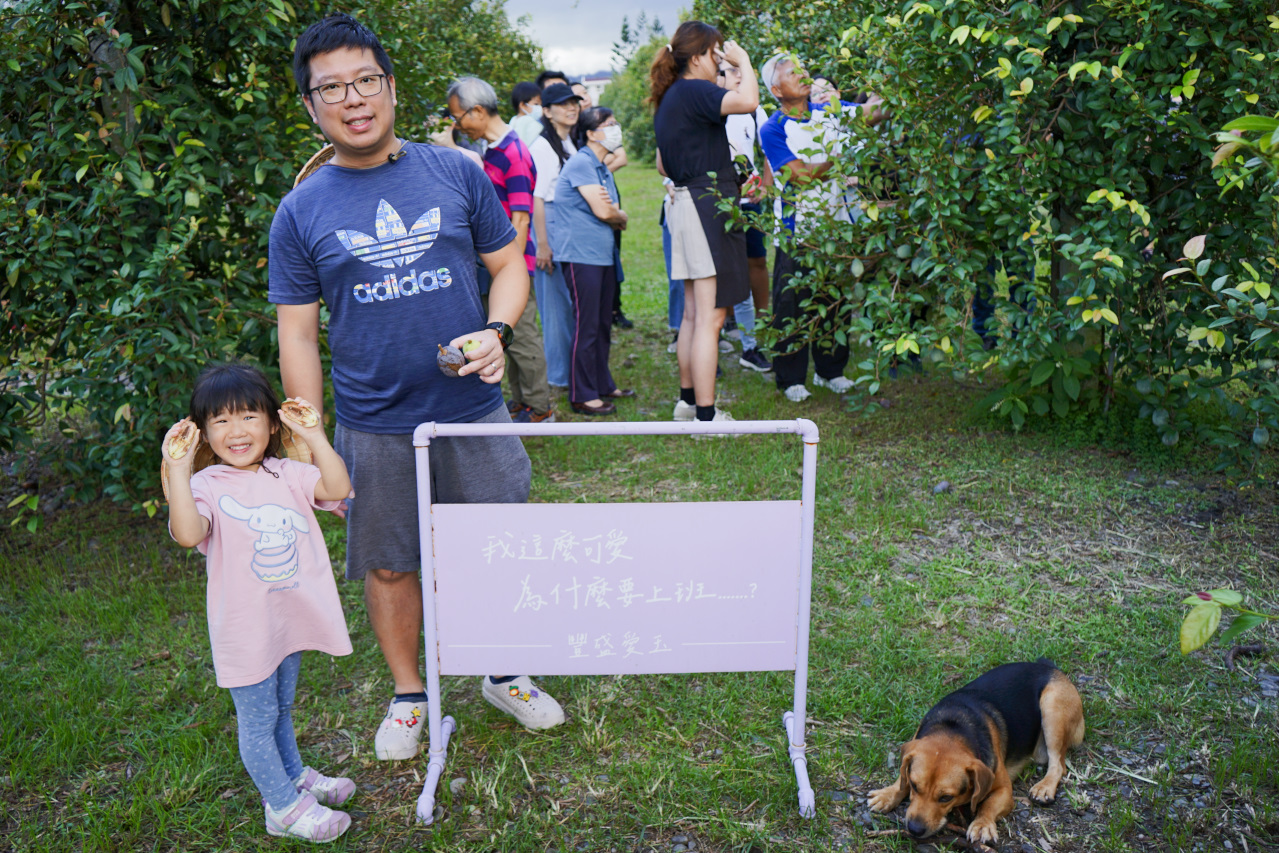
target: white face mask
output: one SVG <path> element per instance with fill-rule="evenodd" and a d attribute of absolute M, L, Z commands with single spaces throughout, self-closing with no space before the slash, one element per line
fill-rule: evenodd
<path fill-rule="evenodd" d="M 623 142 L 623 135 L 622 128 L 618 125 L 612 125 L 602 128 L 605 137 L 598 142 L 608 151 L 611 152 L 622 146 Z"/>
<path fill-rule="evenodd" d="M 527 104 L 522 107 L 522 114 L 537 118 L 541 118 L 543 114 L 543 108 L 539 105 L 531 104 Z"/>

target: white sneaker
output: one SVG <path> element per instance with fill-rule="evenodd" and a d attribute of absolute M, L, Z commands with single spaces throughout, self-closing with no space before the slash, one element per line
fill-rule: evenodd
<path fill-rule="evenodd" d="M 265 821 L 268 834 L 277 837 L 293 837 L 320 843 L 332 841 L 342 835 L 350 826 L 352 818 L 344 812 L 332 810 L 320 804 L 312 794 L 304 793 L 295 804 L 279 812 L 272 810 L 269 805 L 265 806 Z"/>
<path fill-rule="evenodd" d="M 715 413 L 710 422 L 724 422 L 735 421 L 734 417 L 726 411 L 716 408 Z M 741 435 L 736 433 L 700 433 L 693 436 L 694 439 L 699 439 L 733 437 Z"/>
<path fill-rule="evenodd" d="M 851 390 L 855 385 L 853 381 L 841 375 L 830 379 L 825 379 L 819 376 L 814 376 L 814 384 L 820 387 L 826 388 L 838 394 L 844 394 Z"/>
<path fill-rule="evenodd" d="M 414 758 L 418 753 L 426 721 L 427 702 L 392 701 L 387 713 L 377 731 L 375 738 L 375 755 L 380 760 L 401 760 Z"/>
<path fill-rule="evenodd" d="M 307 766 L 294 782 L 295 788 L 301 793 L 311 793 L 321 805 L 333 807 L 340 805 L 350 798 L 356 791 L 356 786 L 351 779 L 344 777 L 328 777 Z"/>
<path fill-rule="evenodd" d="M 735 328 L 730 330 L 721 332 L 722 337 L 734 341 L 740 341 L 742 337 L 742 332 L 740 328 Z"/>
<path fill-rule="evenodd" d="M 696 406 L 686 403 L 681 399 L 676 402 L 673 414 L 673 421 L 690 421 L 694 420 L 696 412 Z"/>
<path fill-rule="evenodd" d="M 520 724 L 529 729 L 540 730 L 552 728 L 563 723 L 566 717 L 560 704 L 547 693 L 536 686 L 528 676 L 520 676 L 512 681 L 499 684 L 493 683 L 488 675 L 482 678 L 482 696 L 489 704 L 514 717 Z"/>
<path fill-rule="evenodd" d="M 785 389 L 784 394 L 789 401 L 798 403 L 808 399 L 812 393 L 802 384 L 796 384 Z"/>
<path fill-rule="evenodd" d="M 675 332 L 671 341 L 668 345 L 666 351 L 671 354 L 677 353 L 678 339 L 678 332 Z"/>
<path fill-rule="evenodd" d="M 733 343 L 729 340 L 725 339 L 719 339 L 719 351 L 722 353 L 730 353 L 734 351 Z"/>

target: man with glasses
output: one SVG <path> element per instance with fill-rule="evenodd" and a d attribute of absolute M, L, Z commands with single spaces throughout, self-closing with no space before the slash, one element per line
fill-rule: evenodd
<path fill-rule="evenodd" d="M 453 150 L 403 141 L 395 132 L 396 87 L 391 61 L 373 33 L 349 16 L 339 13 L 313 24 L 296 41 L 293 70 L 308 113 L 334 147 L 334 157 L 284 196 L 270 229 L 269 298 L 277 306 L 281 372 L 285 392 L 317 403 L 324 399 L 320 349 L 320 300 L 326 305 L 336 430 L 334 445 L 348 466 L 355 489 L 347 517 L 347 578 L 363 581 L 370 622 L 392 676 L 395 695 L 374 741 L 379 759 L 404 759 L 416 756 L 427 710 L 420 664 L 422 624 L 417 496 L 412 431 L 424 421 L 510 423 L 500 390 L 505 356 L 528 296 L 527 270 L 513 229 L 485 175 Z M 532 468 L 519 439 L 514 436 L 439 439 L 432 443 L 433 500 L 451 503 L 526 502 Z M 561 706 L 523 676 L 484 677 L 483 697 L 530 728 L 548 728 L 564 721 Z M 436 367 L 437 344 L 461 345 L 476 341 L 456 379 L 444 376 Z M 492 278 L 487 311 L 482 306 L 477 280 L 476 254 Z"/>

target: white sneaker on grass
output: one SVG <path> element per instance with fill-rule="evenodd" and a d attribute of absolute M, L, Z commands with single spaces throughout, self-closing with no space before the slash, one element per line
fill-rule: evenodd
<path fill-rule="evenodd" d="M 680 398 L 675 405 L 673 413 L 673 421 L 691 421 L 695 418 L 696 406 L 685 402 Z"/>
<path fill-rule="evenodd" d="M 797 384 L 788 387 L 783 391 L 784 395 L 789 401 L 798 403 L 806 400 L 811 396 L 811 392 L 802 384 Z"/>
<path fill-rule="evenodd" d="M 726 411 L 716 408 L 714 415 L 709 422 L 726 422 L 735 421 L 734 417 Z M 735 433 L 699 433 L 693 435 L 693 439 L 723 438 L 728 437 L 736 437 L 741 434 Z"/>
<path fill-rule="evenodd" d="M 356 791 L 356 786 L 351 779 L 344 777 L 327 777 L 307 765 L 299 777 L 293 781 L 299 793 L 309 793 L 315 797 L 318 802 L 325 806 L 338 806 L 350 798 Z"/>
<path fill-rule="evenodd" d="M 526 728 L 536 730 L 550 729 L 565 722 L 564 710 L 555 699 L 535 685 L 528 676 L 520 676 L 512 681 L 494 684 L 488 675 L 482 678 L 482 697 L 490 704 L 513 717 Z"/>
<path fill-rule="evenodd" d="M 819 376 L 814 376 L 814 384 L 820 387 L 826 388 L 838 394 L 844 394 L 851 390 L 855 385 L 853 381 L 841 375 L 830 379 L 826 379 Z"/>
<path fill-rule="evenodd" d="M 380 724 L 375 737 L 375 755 L 380 760 L 403 760 L 417 757 L 426 721 L 427 702 L 397 701 L 393 699 L 383 720 Z"/>
<path fill-rule="evenodd" d="M 730 353 L 734 351 L 734 346 L 731 340 L 725 339 L 719 339 L 719 351 L 722 353 Z"/>
<path fill-rule="evenodd" d="M 264 803 L 266 828 L 269 835 L 277 837 L 292 837 L 319 843 L 332 841 L 341 836 L 350 826 L 351 818 L 346 813 L 332 810 L 320 804 L 312 794 L 304 793 L 295 804 L 279 812 L 273 810 Z"/>

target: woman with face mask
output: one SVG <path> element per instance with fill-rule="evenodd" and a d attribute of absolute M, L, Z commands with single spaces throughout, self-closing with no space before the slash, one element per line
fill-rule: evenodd
<path fill-rule="evenodd" d="M 609 108 L 595 108 L 583 111 L 577 123 L 578 150 L 561 168 L 555 191 L 555 227 L 551 234 L 552 250 L 556 261 L 564 265 L 564 274 L 573 310 L 573 338 L 569 385 L 570 404 L 574 412 L 591 416 L 615 414 L 617 399 L 636 396 L 633 390 L 617 388 L 608 366 L 613 298 L 617 283 L 617 253 L 614 230 L 625 230 L 629 217 L 618 205 L 619 195 L 612 175 L 602 159 L 622 145 L 622 131 Z"/>
<path fill-rule="evenodd" d="M 530 146 L 542 131 L 542 93 L 535 83 L 524 81 L 516 84 L 512 91 L 511 99 L 514 115 L 509 125 L 519 136 L 526 146 Z"/>
<path fill-rule="evenodd" d="M 573 313 L 564 273 L 564 265 L 554 253 L 551 235 L 556 231 L 555 212 L 556 188 L 561 167 L 578 150 L 569 136 L 580 115 L 580 99 L 566 84 L 556 83 L 547 86 L 541 93 L 544 114 L 540 134 L 529 147 L 537 175 L 534 197 L 533 226 L 537 242 L 537 253 L 534 288 L 541 318 L 549 384 L 562 389 L 568 387 L 571 356 Z"/>

